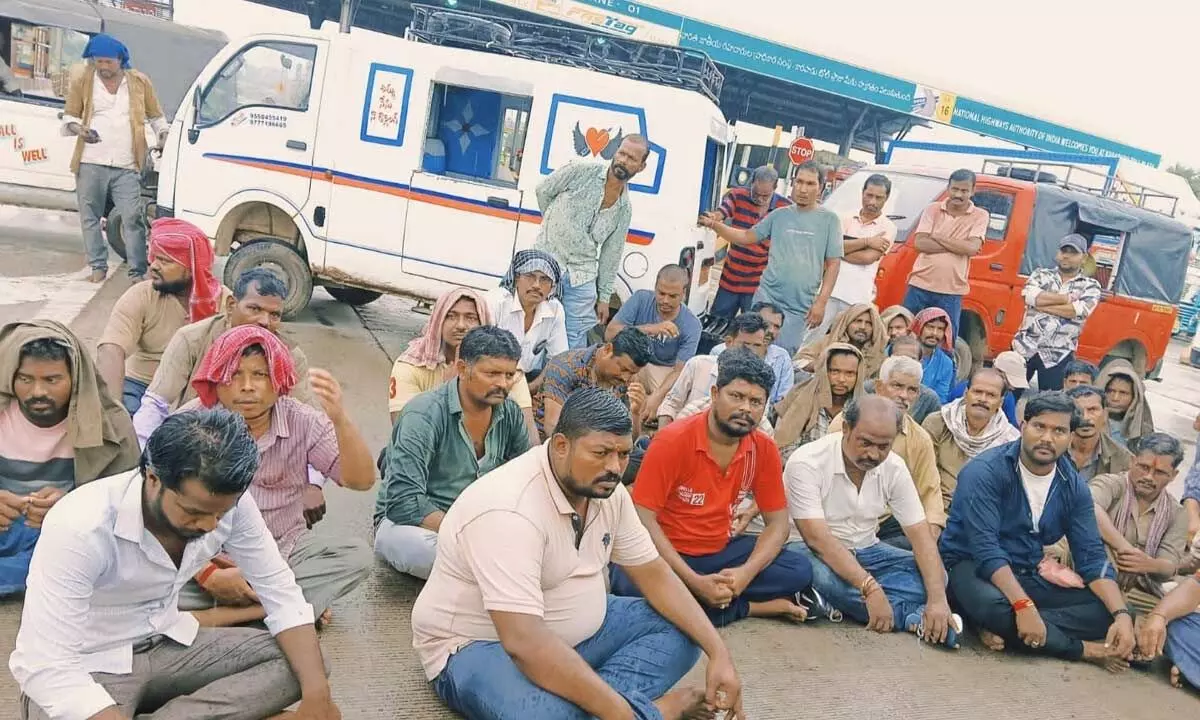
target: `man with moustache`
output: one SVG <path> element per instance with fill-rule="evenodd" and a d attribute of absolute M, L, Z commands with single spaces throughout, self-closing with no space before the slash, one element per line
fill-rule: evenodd
<path fill-rule="evenodd" d="M 495 325 L 512 333 L 523 349 L 519 367 L 530 382 L 539 375 L 549 359 L 568 350 L 565 313 L 561 301 L 563 273 L 557 261 L 547 253 L 533 249 L 517 251 L 498 289 L 491 292 L 487 297 Z"/>
<path fill-rule="evenodd" d="M 1108 433 L 1108 419 L 1107 402 L 1103 393 L 1093 386 L 1087 385 L 1073 388 L 1066 392 L 1080 411 L 1081 421 L 1073 433 L 1069 449 L 1069 457 L 1081 478 L 1089 482 L 1097 476 L 1124 472 L 1130 469 L 1132 454 L 1128 449 L 1114 441 Z"/>
<path fill-rule="evenodd" d="M 1128 448 L 1135 438 L 1154 432 L 1154 422 L 1143 378 L 1127 359 L 1115 359 L 1107 363 L 1097 378 L 1095 385 L 1103 389 L 1109 418 L 1108 427 L 1109 434 L 1116 442 Z"/>
<path fill-rule="evenodd" d="M 766 241 L 760 244 L 745 246 L 730 244 L 722 268 L 718 289 L 710 309 L 710 315 L 732 320 L 739 313 L 753 312 L 754 297 L 768 261 L 770 242 Z M 771 211 L 790 205 L 791 201 L 775 192 L 779 176 L 774 167 L 765 165 L 754 169 L 748 187 L 733 187 L 726 192 L 717 211 L 722 217 L 722 221 L 735 228 L 750 229 Z"/>
<path fill-rule="evenodd" d="M 493 326 L 480 326 L 467 333 L 458 349 L 456 378 L 407 402 L 398 415 L 381 466 L 383 475 L 375 510 L 375 551 L 398 571 L 424 580 L 432 570 L 441 526 L 449 509 L 463 491 L 477 479 L 525 452 L 531 446 L 520 409 L 509 396 L 522 351 L 512 333 Z"/>
<path fill-rule="evenodd" d="M 1078 234 L 1069 234 L 1060 241 L 1056 259 L 1056 268 L 1039 268 L 1031 274 L 1022 293 L 1027 307 L 1021 328 L 1013 338 L 1012 348 L 1026 358 L 1028 379 L 1037 373 L 1039 390 L 1062 390 L 1068 364 L 1073 361 L 1084 323 L 1097 306 L 1101 298 L 1101 286 L 1096 280 L 1082 274 L 1082 266 L 1087 254 L 1087 238 Z"/>
<path fill-rule="evenodd" d="M 921 343 L 921 363 L 924 369 L 923 384 L 933 390 L 943 404 L 949 402 L 954 380 L 956 374 L 953 337 L 951 333 L 951 318 L 942 308 L 930 307 L 918 312 L 912 327 L 913 333 Z"/>
<path fill-rule="evenodd" d="M 633 212 L 628 191 L 629 181 L 645 168 L 650 152 L 649 142 L 640 134 L 625 135 L 610 163 L 579 161 L 561 167 L 543 180 L 536 188 L 537 202 L 543 216 L 535 248 L 553 256 L 565 271 L 562 288 L 562 302 L 565 310 L 568 342 L 571 349 L 581 349 L 588 345 L 587 333 L 599 321 L 602 325 L 608 321 L 610 300 Z"/>
<path fill-rule="evenodd" d="M 140 454 L 127 413 L 104 392 L 102 382 L 84 346 L 69 328 L 51 320 L 10 323 L 0 330 L 0 597 L 24 591 L 28 570 L 46 513 L 70 491 L 93 480 L 135 467 Z"/>
<path fill-rule="evenodd" d="M 848 344 L 832 343 L 816 361 L 817 371 L 805 381 L 796 385 L 778 407 L 779 417 L 776 427 L 775 440 L 785 460 L 796 448 L 825 436 L 833 419 L 841 412 L 848 401 L 862 392 L 863 378 L 860 372 L 862 357 L 858 349 Z"/>
<path fill-rule="evenodd" d="M 930 414 L 940 410 L 942 404 L 937 394 L 931 389 L 922 383 L 917 399 L 910 406 L 908 412 L 917 422 L 922 423 Z M 922 358 L 922 346 L 920 342 L 915 336 L 907 334 L 894 337 L 888 347 L 888 356 L 898 356 L 909 357 L 920 362 Z M 875 380 L 866 380 L 863 388 L 869 393 L 873 393 Z"/>
<path fill-rule="evenodd" d="M 9 665 L 22 692 L 18 713 L 22 720 L 73 718 L 120 720 L 136 717 L 216 718 L 228 717 L 273 718 L 298 701 L 295 716 L 313 720 L 341 720 L 332 696 L 311 609 L 280 555 L 248 490 L 258 465 L 258 451 L 243 418 L 220 408 L 171 416 L 150 438 L 138 469 L 94 481 L 70 493 L 47 518 L 32 563 L 19 631 Z M 266 628 L 200 628 L 194 616 L 177 608 L 180 579 L 196 573 L 224 549 L 235 561 L 266 610 Z"/>
<path fill-rule="evenodd" d="M 961 614 L 981 630 L 981 641 L 993 651 L 1019 647 L 1034 654 L 1105 664 L 1129 658 L 1134 648 L 1133 622 L 1109 561 L 1097 525 L 1091 493 L 1065 455 L 1072 433 L 1081 418 L 1077 407 L 1065 393 L 1053 391 L 1036 394 L 1026 403 L 1020 439 L 980 453 L 962 469 L 940 550 L 949 574 L 949 590 Z M 1063 587 L 1040 573 L 1046 547 L 1065 537 L 1069 542 L 1074 568 L 1088 587 Z"/>
<path fill-rule="evenodd" d="M 807 617 L 799 595 L 811 585 L 811 565 L 800 555 L 782 549 L 789 532 L 779 453 L 770 437 L 756 430 L 769 404 L 769 393 L 774 381 L 772 370 L 748 349 L 725 350 L 714 385 L 710 385 L 711 408 L 660 429 L 646 453 L 631 494 L 638 513 L 660 555 L 703 606 L 715 626 L 721 627 L 746 617 L 779 617 L 802 622 Z M 766 525 L 760 534 L 731 537 L 732 520 L 742 502 L 752 494 Z M 619 565 L 611 570 L 611 591 L 618 596 L 637 596 L 642 593 Z"/>
<path fill-rule="evenodd" d="M 553 437 L 469 486 L 445 515 L 433 571 L 412 609 L 414 647 L 435 692 L 453 710 L 469 718 L 660 718 L 709 717 L 715 711 L 732 711 L 741 718 L 741 684 L 725 644 L 692 595 L 658 553 L 620 479 L 633 441 L 631 416 L 621 401 L 598 387 L 575 391 L 564 404 Z M 605 576 L 610 562 L 620 566 L 646 599 L 606 595 Z M 702 648 L 708 658 L 703 689 L 687 686 L 671 690 L 693 666 Z"/>

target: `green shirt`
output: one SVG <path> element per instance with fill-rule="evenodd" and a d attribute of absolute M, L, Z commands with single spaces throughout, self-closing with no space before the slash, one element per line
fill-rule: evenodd
<path fill-rule="evenodd" d="M 761 278 L 759 293 L 763 299 L 780 306 L 789 314 L 802 315 L 808 312 L 823 280 L 825 260 L 843 257 L 844 246 L 840 218 L 828 208 L 818 207 L 806 210 L 793 206 L 786 206 L 772 211 L 752 229 L 759 241 L 771 240 L 767 267 Z"/>
<path fill-rule="evenodd" d="M 485 451 L 482 458 L 476 458 L 474 445 L 463 423 L 463 412 L 458 393 L 458 378 L 417 396 L 405 405 L 394 425 L 390 444 L 385 450 L 383 461 L 383 478 L 377 499 L 374 520 L 376 526 L 385 517 L 397 525 L 419 525 L 424 518 L 436 511 L 446 511 L 462 491 L 479 477 L 525 452 L 530 446 L 522 412 L 511 398 L 493 408 L 491 421 L 484 441 Z"/>

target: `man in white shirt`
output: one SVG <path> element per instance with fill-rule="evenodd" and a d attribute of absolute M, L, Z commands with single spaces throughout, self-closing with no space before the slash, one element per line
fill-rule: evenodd
<path fill-rule="evenodd" d="M 522 354 L 518 366 L 530 383 L 538 376 L 549 358 L 568 351 L 565 314 L 561 301 L 563 272 L 557 260 L 548 253 L 533 249 L 517 252 L 498 289 L 487 295 L 495 325 L 512 333 L 521 346 Z"/>
<path fill-rule="evenodd" d="M 890 196 L 891 180 L 883 174 L 873 174 L 865 181 L 862 194 L 862 207 L 858 212 L 842 216 L 844 251 L 840 269 L 821 325 L 809 334 L 810 342 L 816 342 L 823 338 L 838 316 L 853 305 L 872 303 L 874 299 L 876 275 L 880 260 L 896 240 L 897 229 L 893 221 L 882 212 Z"/>
<path fill-rule="evenodd" d="M 805 543 L 793 542 L 787 548 L 808 555 L 813 565 L 813 587 L 819 605 L 826 603 L 835 611 L 882 633 L 898 630 L 914 632 L 924 640 L 957 648 L 962 619 L 951 614 L 945 589 L 946 575 L 917 490 L 903 460 L 890 450 L 903 425 L 905 412 L 891 400 L 875 394 L 849 400 L 843 412 L 845 431 L 832 433 L 795 451 L 788 460 L 784 477 L 790 513 Z M 879 518 L 889 513 L 898 521 L 913 548 L 912 552 L 878 541 Z M 829 614 L 829 608 L 817 607 L 818 613 Z"/>
<path fill-rule="evenodd" d="M 160 145 L 164 145 L 169 128 L 149 78 L 131 68 L 128 49 L 118 40 L 106 34 L 98 34 L 90 39 L 83 52 L 87 65 L 72 69 L 63 117 L 62 135 L 78 137 L 70 167 L 76 175 L 80 220 L 93 283 L 103 281 L 107 273 L 107 246 L 100 227 L 109 196 L 121 218 L 122 237 L 127 250 L 130 276 L 139 282 L 147 271 L 146 217 L 141 195 L 140 175 L 144 168 L 148 149 L 144 127 L 149 123 Z"/>
<path fill-rule="evenodd" d="M 316 720 L 341 720 L 331 695 L 311 610 L 247 491 L 258 465 L 257 446 L 240 417 L 222 409 L 171 416 L 150 438 L 138 470 L 97 480 L 65 496 L 47 516 L 31 563 L 21 625 L 9 666 L 21 689 L 21 720 L 126 720 L 133 717 L 206 719 L 235 717 L 271 718 L 299 700 L 298 715 Z M 225 548 L 266 609 L 266 630 L 247 628 L 200 628 L 195 617 L 177 609 L 180 587 Z"/>

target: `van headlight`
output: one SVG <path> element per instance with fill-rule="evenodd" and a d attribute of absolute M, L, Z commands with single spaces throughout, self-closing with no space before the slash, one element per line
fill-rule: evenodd
<path fill-rule="evenodd" d="M 645 276 L 649 268 L 649 262 L 647 258 L 643 253 L 634 251 L 627 254 L 624 259 L 623 264 L 623 270 L 626 276 L 632 279 L 637 279 Z"/>

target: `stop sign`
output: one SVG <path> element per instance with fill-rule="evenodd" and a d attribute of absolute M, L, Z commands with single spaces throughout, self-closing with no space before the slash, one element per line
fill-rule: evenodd
<path fill-rule="evenodd" d="M 797 137 L 791 144 L 789 150 L 789 158 L 793 165 L 799 165 L 805 162 L 812 160 L 814 156 L 814 147 L 812 141 L 805 137 Z"/>

